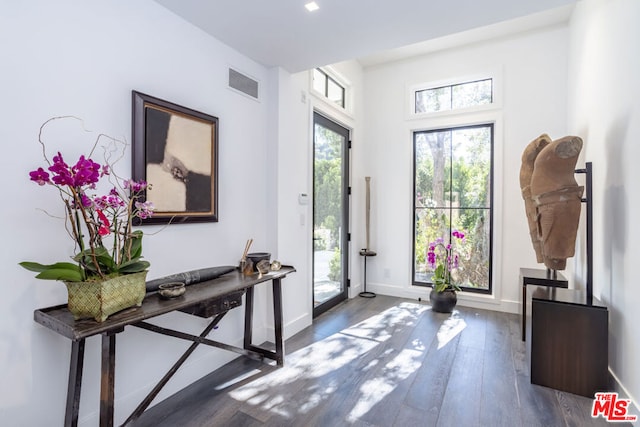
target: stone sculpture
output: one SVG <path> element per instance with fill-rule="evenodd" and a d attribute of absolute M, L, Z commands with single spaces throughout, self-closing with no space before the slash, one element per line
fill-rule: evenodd
<path fill-rule="evenodd" d="M 523 152 L 522 159 L 522 165 L 520 171 L 520 186 L 525 204 L 525 208 L 530 232 L 530 236 L 534 249 L 538 263 L 543 263 L 542 244 L 538 237 L 537 222 L 537 217 L 536 206 L 531 195 L 531 178 L 533 174 L 534 167 L 534 163 L 540 151 L 552 142 L 551 138 L 546 133 L 542 135 L 530 142 Z"/>
<path fill-rule="evenodd" d="M 543 262 L 550 270 L 565 270 L 566 259 L 575 255 L 575 243 L 580 215 L 583 186 L 579 186 L 574 177 L 575 168 L 583 143 L 582 139 L 576 136 L 569 136 L 553 141 L 545 133 L 528 145 L 523 154 L 520 181 L 528 217 L 532 241 L 538 262 Z M 532 218 L 535 224 L 535 236 L 532 229 L 533 225 Z M 530 175 L 530 180 L 527 187 L 527 179 Z M 531 161 L 533 161 L 533 168 L 531 171 Z"/>

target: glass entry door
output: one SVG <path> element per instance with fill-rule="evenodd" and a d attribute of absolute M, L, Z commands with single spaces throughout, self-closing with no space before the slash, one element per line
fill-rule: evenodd
<path fill-rule="evenodd" d="M 327 310 L 347 298 L 348 267 L 349 181 L 349 130 L 319 114 L 314 112 L 314 150 L 313 167 L 314 171 L 313 198 L 313 279 L 314 317 Z"/>

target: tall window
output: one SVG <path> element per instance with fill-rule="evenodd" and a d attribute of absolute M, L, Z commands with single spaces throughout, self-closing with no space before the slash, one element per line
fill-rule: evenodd
<path fill-rule="evenodd" d="M 433 273 L 425 259 L 429 243 L 440 237 L 450 243 L 452 230 L 464 230 L 466 237 L 462 244 L 455 243 L 461 255 L 460 266 L 453 273 L 454 280 L 464 291 L 491 293 L 492 211 L 492 172 L 493 124 L 480 125 L 414 132 L 414 285 L 431 285 Z"/>

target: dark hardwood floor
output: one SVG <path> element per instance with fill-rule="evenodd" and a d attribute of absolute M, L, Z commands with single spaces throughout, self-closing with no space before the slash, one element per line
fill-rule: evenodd
<path fill-rule="evenodd" d="M 427 303 L 378 295 L 373 299 L 356 298 L 339 305 L 315 320 L 313 324 L 287 341 L 285 366 L 281 368 L 241 357 L 150 409 L 136 422 L 136 426 L 177 426 L 192 427 L 215 426 L 401 426 L 604 426 L 609 424 L 603 419 L 590 418 L 591 399 L 530 384 L 526 360 L 526 348 L 520 337 L 520 323 L 517 315 L 460 307 L 451 315 L 433 313 Z"/>

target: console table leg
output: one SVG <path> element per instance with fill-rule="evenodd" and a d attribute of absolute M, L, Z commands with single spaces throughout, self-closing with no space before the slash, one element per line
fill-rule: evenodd
<path fill-rule="evenodd" d="M 81 389 L 84 354 L 85 340 L 84 339 L 77 341 L 72 341 L 67 398 L 64 426 L 67 427 L 76 427 L 78 422 L 78 417 Z"/>
<path fill-rule="evenodd" d="M 275 279 L 272 281 L 273 289 L 274 317 L 275 336 L 276 354 L 276 362 L 278 366 L 284 366 L 284 351 L 283 328 L 282 326 L 283 322 L 282 301 L 281 284 L 281 279 Z"/>
<path fill-rule="evenodd" d="M 102 354 L 101 381 L 100 404 L 100 427 L 112 427 L 114 423 L 114 396 L 115 374 L 116 335 L 109 333 L 102 333 Z"/>
<path fill-rule="evenodd" d="M 253 313 L 253 303 L 254 289 L 255 288 L 251 287 L 247 289 L 245 300 L 245 314 L 244 337 L 244 349 L 250 349 L 252 346 L 252 335 Z"/>

